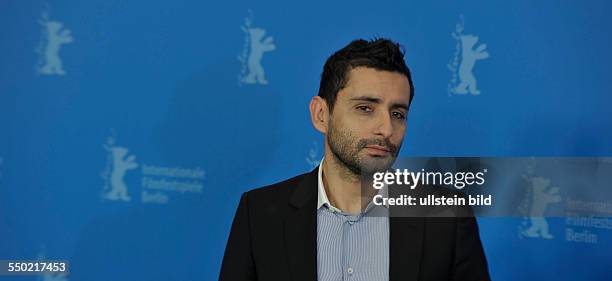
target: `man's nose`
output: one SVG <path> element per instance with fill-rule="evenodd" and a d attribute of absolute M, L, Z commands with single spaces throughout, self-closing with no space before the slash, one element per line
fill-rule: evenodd
<path fill-rule="evenodd" d="M 391 137 L 393 131 L 393 127 L 391 118 L 389 114 L 383 113 L 377 117 L 377 122 L 374 133 L 377 135 L 381 135 L 382 137 L 387 138 Z"/>

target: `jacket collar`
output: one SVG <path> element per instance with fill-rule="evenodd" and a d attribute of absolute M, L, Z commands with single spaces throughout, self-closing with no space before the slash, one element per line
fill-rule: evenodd
<path fill-rule="evenodd" d="M 290 275 L 292 281 L 316 281 L 318 277 L 317 274 L 317 222 L 316 218 L 317 188 L 317 167 L 305 175 L 297 185 L 292 194 L 289 202 L 294 208 L 290 210 L 285 219 L 284 224 L 285 243 L 286 254 L 288 261 Z"/>

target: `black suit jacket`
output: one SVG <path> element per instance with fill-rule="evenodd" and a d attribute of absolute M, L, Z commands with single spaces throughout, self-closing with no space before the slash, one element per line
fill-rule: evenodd
<path fill-rule="evenodd" d="M 317 220 L 316 211 L 317 205 L 318 167 L 312 171 L 273 185 L 249 191 L 242 195 L 231 229 L 220 272 L 219 281 L 243 281 L 247 280 L 270 281 L 317 281 Z M 389 274 L 389 281 L 412 280 L 432 281 L 449 280 L 490 280 L 486 260 L 480 239 L 476 220 L 472 217 L 390 217 Z"/>

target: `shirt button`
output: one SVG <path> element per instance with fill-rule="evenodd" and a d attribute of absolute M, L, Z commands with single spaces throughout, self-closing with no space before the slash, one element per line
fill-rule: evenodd
<path fill-rule="evenodd" d="M 351 267 L 350 266 L 347 270 L 348 273 L 351 274 L 353 273 L 353 268 Z"/>

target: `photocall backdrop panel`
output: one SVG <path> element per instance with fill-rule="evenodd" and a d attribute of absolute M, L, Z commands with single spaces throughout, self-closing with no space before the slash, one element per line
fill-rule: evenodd
<path fill-rule="evenodd" d="M 244 1 L 1 1 L 0 6 L 0 204 L 0 259 L 65 259 L 71 261 L 70 275 L 11 276 L 10 280 L 216 280 L 231 223 L 241 193 L 313 170 L 323 156 L 323 138 L 309 122 L 308 103 L 317 92 L 323 64 L 329 55 L 357 38 L 387 37 L 404 45 L 406 61 L 413 73 L 415 95 L 400 156 L 552 156 L 608 157 L 612 155 L 612 126 L 609 75 L 612 63 L 610 1 L 304 1 L 300 2 Z M 529 231 L 530 217 L 479 218 L 481 234 L 493 280 L 609 280 L 612 244 L 610 224 L 575 224 L 562 217 L 546 219 L 548 232 Z"/>

